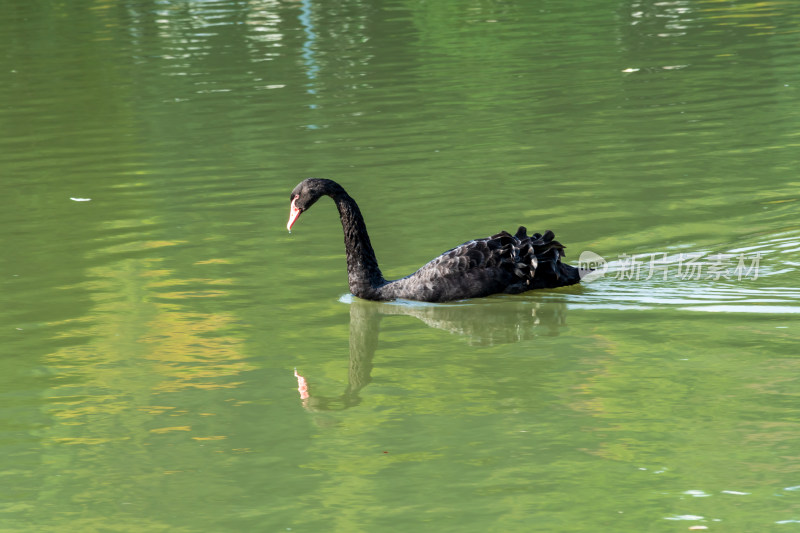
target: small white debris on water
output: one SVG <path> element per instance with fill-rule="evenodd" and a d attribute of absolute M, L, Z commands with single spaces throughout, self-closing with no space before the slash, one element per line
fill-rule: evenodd
<path fill-rule="evenodd" d="M 91 201 L 91 198 L 84 198 L 70 197 L 70 200 L 78 202 L 86 202 Z"/>
<path fill-rule="evenodd" d="M 641 69 L 637 68 L 627 68 L 621 71 L 624 73 L 628 73 L 637 72 Z"/>
<path fill-rule="evenodd" d="M 676 515 L 678 516 L 665 517 L 666 520 L 683 521 L 690 521 L 703 520 L 704 518 L 703 516 L 695 515 Z"/>
<path fill-rule="evenodd" d="M 684 494 L 689 495 L 695 497 L 708 497 L 711 495 L 701 490 L 688 490 L 683 493 Z"/>

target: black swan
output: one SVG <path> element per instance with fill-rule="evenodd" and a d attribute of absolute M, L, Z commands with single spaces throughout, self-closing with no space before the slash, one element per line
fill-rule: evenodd
<path fill-rule="evenodd" d="M 525 227 L 520 227 L 514 236 L 504 231 L 490 237 L 467 242 L 440 255 L 409 276 L 393 281 L 385 280 L 379 268 L 367 231 L 363 217 L 354 199 L 336 182 L 326 179 L 309 178 L 297 185 L 291 193 L 290 215 L 287 225 L 289 232 L 302 212 L 306 211 L 323 195 L 331 196 L 337 206 L 344 232 L 350 292 L 355 296 L 370 300 L 406 299 L 430 302 L 441 302 L 482 297 L 498 293 L 514 294 L 538 288 L 551 288 L 575 284 L 580 282 L 582 271 L 561 262 L 564 246 L 554 240 L 553 231 L 527 236 Z"/>

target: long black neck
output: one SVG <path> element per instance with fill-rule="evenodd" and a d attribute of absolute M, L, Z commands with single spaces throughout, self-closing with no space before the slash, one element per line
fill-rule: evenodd
<path fill-rule="evenodd" d="M 386 283 L 379 268 L 377 260 L 369 238 L 364 220 L 357 203 L 347 193 L 343 191 L 332 196 L 338 208 L 344 233 L 350 292 L 356 296 L 369 299 L 376 294 L 377 289 Z"/>

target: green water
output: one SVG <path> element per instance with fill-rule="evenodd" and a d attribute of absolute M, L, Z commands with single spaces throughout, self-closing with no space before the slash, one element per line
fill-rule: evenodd
<path fill-rule="evenodd" d="M 689 531 L 794 531 L 800 528 L 800 222 L 800 6 L 793 2 L 700 1 L 316 2 L 309 0 L 20 2 L 5 2 L 0 19 L 0 236 L 0 532 L 409 531 Z M 363 302 L 348 296 L 341 230 L 333 203 L 324 198 L 286 234 L 289 191 L 307 176 L 334 178 L 359 201 L 386 277 L 401 277 L 458 243 L 526 225 L 530 231 L 554 230 L 573 265 L 588 250 L 606 260 L 604 276 L 582 286 L 442 305 Z"/>

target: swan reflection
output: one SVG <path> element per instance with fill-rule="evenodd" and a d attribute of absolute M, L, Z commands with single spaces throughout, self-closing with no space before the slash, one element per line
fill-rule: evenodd
<path fill-rule="evenodd" d="M 306 378 L 295 370 L 301 402 L 304 408 L 310 411 L 322 411 L 341 410 L 358 405 L 361 401 L 358 393 L 370 383 L 373 360 L 379 339 L 380 323 L 384 317 L 395 315 L 413 316 L 433 328 L 444 330 L 464 337 L 471 345 L 486 346 L 519 342 L 541 336 L 556 336 L 566 324 L 566 304 L 561 302 L 538 302 L 505 298 L 497 298 L 466 303 L 446 304 L 428 304 L 408 301 L 380 302 L 367 301 L 347 295 L 342 301 L 350 304 L 349 348 L 350 354 L 349 361 L 348 384 L 343 393 L 337 396 L 326 396 L 314 394 Z"/>

